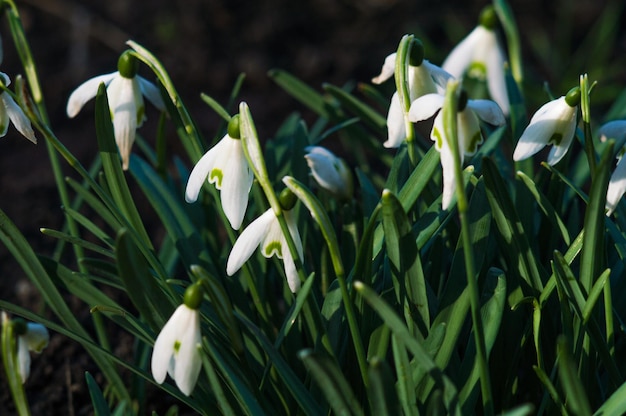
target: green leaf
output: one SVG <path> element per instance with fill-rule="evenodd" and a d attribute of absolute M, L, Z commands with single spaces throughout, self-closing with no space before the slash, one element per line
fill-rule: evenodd
<path fill-rule="evenodd" d="M 339 415 L 364 415 L 363 411 L 353 392 L 349 382 L 333 360 L 320 354 L 307 349 L 299 352 L 298 355 L 305 365 L 313 378 L 317 383 L 334 412 Z"/>
<path fill-rule="evenodd" d="M 593 416 L 618 416 L 626 414 L 626 383 L 624 383 L 615 391 L 611 395 L 596 411 Z"/>
<path fill-rule="evenodd" d="M 90 395 L 94 409 L 95 416 L 110 416 L 110 411 L 107 403 L 102 392 L 94 379 L 89 372 L 85 372 L 85 376 Z"/>
<path fill-rule="evenodd" d="M 391 370 L 386 362 L 378 357 L 374 357 L 370 362 L 369 371 L 368 399 L 370 404 L 370 414 L 384 416 L 394 416 L 400 414 L 400 408 L 398 405 L 399 400 L 394 386 L 395 382 L 392 375 Z"/>
<path fill-rule="evenodd" d="M 386 118 L 376 111 L 346 91 L 340 88 L 330 84 L 324 84 L 323 86 L 324 90 L 339 101 L 346 109 L 350 111 L 366 124 L 375 129 L 379 135 L 386 133 Z"/>
<path fill-rule="evenodd" d="M 578 376 L 578 371 L 571 355 L 569 346 L 565 337 L 559 336 L 557 340 L 558 368 L 559 378 L 567 399 L 566 406 L 573 414 L 580 415 L 591 415 L 591 410 L 585 390 Z"/>
<path fill-rule="evenodd" d="M 289 73 L 279 69 L 271 69 L 268 74 L 271 79 L 272 79 L 289 94 L 297 100 L 322 117 L 329 119 L 331 118 L 328 110 L 329 104 L 323 96 L 303 82 Z"/>

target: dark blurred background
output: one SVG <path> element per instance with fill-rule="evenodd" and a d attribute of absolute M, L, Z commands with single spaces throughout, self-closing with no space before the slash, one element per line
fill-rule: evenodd
<path fill-rule="evenodd" d="M 130 38 L 152 51 L 162 61 L 198 125 L 207 138 L 214 138 L 219 119 L 199 98 L 202 91 L 224 104 L 239 73 L 247 74 L 239 99 L 248 101 L 260 135 L 268 138 L 291 112 L 300 111 L 307 119 L 307 110 L 281 90 L 266 76 L 269 69 L 282 67 L 318 90 L 324 81 L 341 86 L 350 81 L 367 83 L 379 72 L 385 57 L 396 49 L 401 36 L 409 32 L 421 37 L 427 47 L 426 58 L 439 65 L 454 45 L 474 28 L 480 11 L 488 1 L 436 0 L 409 1 L 395 0 L 233 0 L 153 0 L 149 2 L 122 0 L 16 0 L 37 65 L 53 129 L 59 138 L 85 165 L 89 165 L 96 151 L 92 102 L 73 121 L 64 114 L 67 98 L 73 89 L 89 77 L 115 71 L 117 59 Z M 578 74 L 585 72 L 613 93 L 601 95 L 605 107 L 626 87 L 626 30 L 602 32 L 610 19 L 626 22 L 623 1 L 595 0 L 564 1 L 510 0 L 521 35 L 525 68 L 525 87 L 540 92 L 546 82 L 555 95 L 561 95 L 578 82 Z M 10 127 L 7 136 L 0 139 L 0 206 L 24 233 L 35 249 L 47 255 L 55 243 L 40 234 L 39 227 L 60 228 L 63 218 L 44 142 L 34 146 Z M 49 348 L 33 361 L 33 371 L 26 387 L 35 414 L 90 414 L 90 404 L 84 384 L 84 370 L 96 371 L 78 346 L 54 334 Z M 39 298 L 5 248 L 0 246 L 0 297 L 36 311 L 41 309 Z M 0 22 L 4 56 L 0 69 L 13 79 L 22 72 L 4 16 Z M 3 375 L 0 379 L 0 414 L 12 414 L 12 407 Z M 156 111 L 147 104 L 148 121 L 140 130 L 151 143 L 150 130 L 159 117 Z M 599 39 L 609 52 L 601 52 L 584 44 L 588 38 Z M 531 113 L 545 100 L 544 96 L 527 102 Z M 144 68 L 141 74 L 153 80 Z M 64 164 L 65 173 L 73 172 Z"/>

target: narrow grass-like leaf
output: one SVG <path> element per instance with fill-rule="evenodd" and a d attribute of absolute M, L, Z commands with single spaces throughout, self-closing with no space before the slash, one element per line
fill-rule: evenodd
<path fill-rule="evenodd" d="M 324 394 L 326 399 L 335 413 L 339 415 L 364 415 L 363 411 L 358 401 L 355 396 L 350 384 L 334 361 L 327 357 L 316 353 L 311 350 L 303 350 L 298 353 L 299 358 L 301 359 Z"/>
<path fill-rule="evenodd" d="M 560 383 L 565 392 L 566 402 L 566 406 L 573 414 L 580 415 L 591 415 L 591 410 L 585 390 L 578 376 L 578 371 L 571 355 L 570 348 L 565 338 L 561 335 L 557 340 L 557 351 L 559 363 L 558 365 L 559 371 L 559 377 Z"/>
<path fill-rule="evenodd" d="M 396 386 L 397 387 L 399 400 L 405 415 L 418 415 L 419 413 L 417 407 L 417 398 L 411 374 L 411 368 L 408 356 L 408 354 L 403 342 L 398 340 L 398 335 L 394 334 L 391 336 L 392 344 L 393 357 L 395 365 L 395 370 L 398 380 Z"/>
<path fill-rule="evenodd" d="M 386 118 L 376 111 L 358 99 L 348 92 L 336 86 L 329 84 L 324 84 L 323 87 L 325 91 L 335 98 L 349 111 L 350 111 L 362 120 L 366 124 L 375 129 L 379 134 L 383 134 L 386 130 Z"/>
<path fill-rule="evenodd" d="M 565 406 L 558 391 L 552 382 L 550 378 L 544 371 L 544 370 L 536 366 L 533 366 L 533 370 L 534 370 L 537 376 L 546 389 L 547 392 L 554 402 L 555 405 L 560 409 L 562 414 L 567 414 Z"/>
<path fill-rule="evenodd" d="M 624 383 L 598 408 L 594 414 L 594 416 L 620 416 L 626 414 L 626 383 Z"/>
<path fill-rule="evenodd" d="M 330 119 L 330 115 L 328 111 L 329 104 L 323 96 L 303 82 L 286 71 L 278 69 L 273 69 L 268 72 L 269 77 L 294 98 L 322 117 Z"/>
<path fill-rule="evenodd" d="M 200 94 L 202 100 L 212 109 L 223 119 L 227 122 L 230 122 L 231 117 L 227 110 L 223 107 L 214 99 L 205 93 Z"/>
<path fill-rule="evenodd" d="M 206 353 L 201 355 L 203 367 L 208 377 L 212 392 L 216 398 L 219 408 L 222 414 L 232 416 L 236 415 L 229 402 L 223 390 L 219 379 L 214 367 Z"/>
<path fill-rule="evenodd" d="M 89 372 L 85 372 L 85 376 L 87 385 L 94 409 L 95 416 L 107 416 L 111 415 L 109 407 L 105 398 L 102 392 L 94 379 Z"/>
<path fill-rule="evenodd" d="M 105 256 L 108 257 L 114 257 L 114 253 L 110 250 L 101 247 L 96 244 L 87 241 L 60 231 L 50 229 L 46 228 L 41 228 L 40 230 L 42 234 L 65 241 L 71 244 L 78 245 L 86 249 Z"/>
<path fill-rule="evenodd" d="M 392 375 L 391 370 L 386 362 L 375 356 L 370 362 L 369 371 L 368 399 L 370 404 L 370 414 L 384 416 L 394 416 L 400 414 L 400 409 L 398 405 L 399 400 L 394 386 L 395 382 Z"/>

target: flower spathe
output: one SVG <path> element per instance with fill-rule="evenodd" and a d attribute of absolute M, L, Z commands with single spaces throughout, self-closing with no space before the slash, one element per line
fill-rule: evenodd
<path fill-rule="evenodd" d="M 323 188 L 342 199 L 346 200 L 352 198 L 353 188 L 353 182 L 351 172 L 343 159 L 339 158 L 326 148 L 319 146 L 309 146 L 304 148 L 306 152 L 305 158 L 313 176 L 317 183 Z"/>
<path fill-rule="evenodd" d="M 408 69 L 409 97 L 411 102 L 423 95 L 440 91 L 453 76 L 439 67 L 430 63 L 426 60 L 423 60 L 419 66 L 408 65 Z M 402 109 L 397 90 L 392 96 L 387 118 L 388 138 L 382 145 L 387 148 L 396 148 L 400 146 L 407 137 L 407 133 Z M 375 84 L 380 84 L 390 78 L 394 75 L 397 54 L 393 53 L 386 57 L 380 74 L 371 80 Z"/>
<path fill-rule="evenodd" d="M 2 103 L 0 107 L 0 137 L 4 137 L 7 133 L 10 122 L 12 122 L 16 129 L 26 138 L 30 141 L 36 144 L 37 140 L 34 134 L 30 121 L 21 108 L 15 101 L 11 95 L 4 90 L 0 90 L 0 99 Z M 2 82 L 5 87 L 9 86 L 11 82 L 7 74 L 0 72 L 0 82 Z"/>
<path fill-rule="evenodd" d="M 127 73 L 121 66 L 126 53 L 120 57 L 120 71 L 94 77 L 88 80 L 75 89 L 69 97 L 67 105 L 67 115 L 71 118 L 75 117 L 86 103 L 96 96 L 100 84 L 104 83 L 107 87 L 107 93 L 112 120 L 115 138 L 122 160 L 123 169 L 128 170 L 130 153 L 136 134 L 136 129 L 141 126 L 146 118 L 143 95 L 161 111 L 165 111 L 165 105 L 156 86 L 134 72 Z"/>
<path fill-rule="evenodd" d="M 496 103 L 490 100 L 468 100 L 465 108 L 457 113 L 457 132 L 460 161 L 463 165 L 464 157 L 474 155 L 483 140 L 479 119 L 496 126 L 503 125 L 506 121 L 501 109 Z M 435 143 L 436 148 L 440 153 L 440 161 L 443 173 L 443 184 L 442 209 L 448 209 L 455 191 L 455 180 L 454 159 L 452 151 L 444 129 L 442 112 L 440 111 L 435 118 L 430 137 Z M 409 119 L 414 122 L 428 119 L 443 107 L 445 97 L 438 94 L 429 94 L 419 98 L 412 103 L 409 113 Z"/>
<path fill-rule="evenodd" d="M 513 159 L 517 161 L 523 160 L 535 154 L 541 150 L 547 145 L 551 144 L 553 146 L 548 156 L 547 161 L 550 165 L 554 165 L 560 161 L 567 152 L 574 137 L 576 127 L 577 105 L 571 106 L 567 101 L 566 96 L 562 96 L 545 104 L 537 110 L 531 119 L 529 124 L 522 134 L 514 150 Z"/>
<path fill-rule="evenodd" d="M 504 114 L 508 116 L 510 107 L 506 86 L 504 67 L 506 61 L 504 52 L 498 41 L 496 33 L 494 29 L 497 18 L 494 11 L 488 10 L 482 13 L 489 16 L 485 18 L 481 16 L 482 22 L 459 43 L 450 53 L 443 63 L 442 68 L 456 78 L 459 79 L 468 74 L 473 77 L 486 80 L 490 96 L 500 107 Z"/>
<path fill-rule="evenodd" d="M 237 239 L 230 253 L 227 263 L 227 274 L 231 276 L 238 271 L 259 246 L 264 257 L 269 258 L 274 255 L 283 260 L 285 272 L 290 290 L 295 293 L 299 289 L 301 284 L 293 258 L 277 218 L 273 210 L 269 209 L 247 226 Z M 290 210 L 283 210 L 284 217 L 300 258 L 303 259 L 303 250 L 302 243 L 294 215 Z"/>
<path fill-rule="evenodd" d="M 30 351 L 37 353 L 39 353 L 49 344 L 49 334 L 46 327 L 37 323 L 27 323 L 25 333 L 18 335 L 17 341 L 18 359 L 19 369 L 23 384 L 27 380 L 30 374 L 30 366 L 31 362 Z"/>
<path fill-rule="evenodd" d="M 614 139 L 620 148 L 617 156 L 619 160 L 618 161 L 614 171 L 611 176 L 609 181 L 606 198 L 606 215 L 609 216 L 615 211 L 620 200 L 626 192 L 626 163 L 623 156 L 626 149 L 624 145 L 626 141 L 626 120 L 616 120 L 607 123 L 600 127 L 598 133 L 601 141 L 606 141 L 609 139 Z"/>
<path fill-rule="evenodd" d="M 242 225 L 248 203 L 249 192 L 252 186 L 254 177 L 246 159 L 241 141 L 227 134 L 200 159 L 193 169 L 188 180 L 185 193 L 186 202 L 195 202 L 203 185 L 205 179 L 214 184 L 221 194 L 221 201 L 223 210 L 233 229 L 238 230 Z"/>
<path fill-rule="evenodd" d="M 169 373 L 182 393 L 188 396 L 192 393 L 198 378 L 202 364 L 199 349 L 201 345 L 200 314 L 198 309 L 191 308 L 185 304 L 181 304 L 174 312 L 159 334 L 155 342 L 151 362 L 152 377 L 160 384 L 165 380 L 165 376 Z"/>

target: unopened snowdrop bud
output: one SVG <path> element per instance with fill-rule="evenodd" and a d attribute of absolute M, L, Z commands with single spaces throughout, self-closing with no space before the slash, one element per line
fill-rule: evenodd
<path fill-rule="evenodd" d="M 217 189 L 221 191 L 221 198 L 222 208 L 232 228 L 236 230 L 240 228 L 244 218 L 248 203 L 249 194 L 254 177 L 244 153 L 240 132 L 240 115 L 235 115 L 229 122 L 226 135 L 197 162 L 190 175 L 186 186 L 185 197 L 186 201 L 190 203 L 195 202 L 205 181 L 214 184 Z"/>
<path fill-rule="evenodd" d="M 200 283 L 196 283 L 189 286 L 185 291 L 183 303 L 174 312 L 159 334 L 155 342 L 151 362 L 152 373 L 155 380 L 160 384 L 165 380 L 166 373 L 171 376 L 182 393 L 188 396 L 192 393 L 197 381 L 201 367 L 201 360 L 200 351 L 201 345 L 200 316 L 199 309 L 203 296 L 203 291 Z"/>
<path fill-rule="evenodd" d="M 315 180 L 319 185 L 341 200 L 346 201 L 351 199 L 353 194 L 353 180 L 351 171 L 343 159 L 339 158 L 325 148 L 320 146 L 309 146 L 305 148 L 306 153 L 305 158 Z"/>
<path fill-rule="evenodd" d="M 553 145 L 547 159 L 549 165 L 554 165 L 560 161 L 567 152 L 574 137 L 576 126 L 577 109 L 580 102 L 580 91 L 579 87 L 574 87 L 566 95 L 545 104 L 534 114 L 518 142 L 513 155 L 514 161 L 519 161 L 532 156 L 548 145 Z"/>
<path fill-rule="evenodd" d="M 31 362 L 30 351 L 39 353 L 49 344 L 49 334 L 46 327 L 37 323 L 28 323 L 21 319 L 16 319 L 12 321 L 14 332 L 17 336 L 17 342 L 18 362 L 20 374 L 22 379 L 22 384 L 26 381 L 30 374 L 30 366 Z"/>
<path fill-rule="evenodd" d="M 617 156 L 618 160 L 617 165 L 609 180 L 606 199 L 606 215 L 609 216 L 615 211 L 620 200 L 626 192 L 626 163 L 623 156 L 625 151 L 626 135 L 626 120 L 616 120 L 607 123 L 600 127 L 598 134 L 602 142 L 609 140 L 615 140 L 616 148 L 619 149 Z"/>

